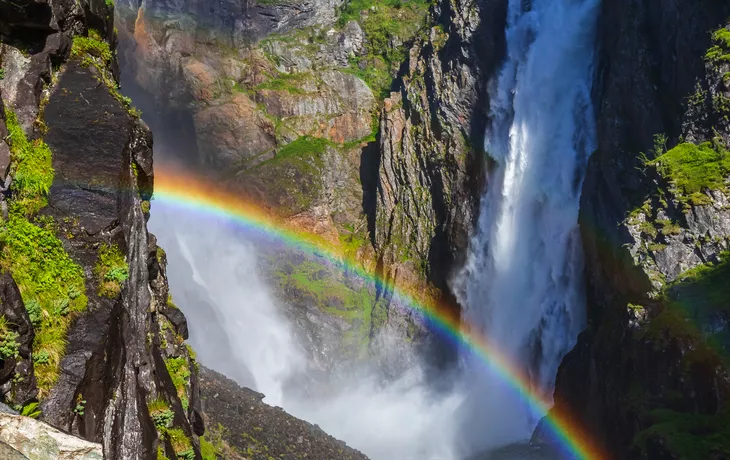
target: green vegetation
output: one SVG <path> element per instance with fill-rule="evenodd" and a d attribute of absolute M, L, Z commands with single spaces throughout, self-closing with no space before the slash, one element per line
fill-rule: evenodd
<path fill-rule="evenodd" d="M 84 67 L 94 66 L 98 72 L 97 79 L 106 86 L 112 96 L 127 109 L 128 114 L 133 117 L 139 118 L 141 114 L 138 110 L 131 105 L 131 99 L 122 95 L 119 91 L 119 87 L 109 69 L 113 59 L 114 55 L 110 48 L 98 31 L 90 29 L 88 33 L 88 37 L 78 36 L 74 37 L 71 53 L 71 56 L 80 60 L 80 64 Z"/>
<path fill-rule="evenodd" d="M 150 212 L 151 206 L 151 202 L 148 200 L 143 200 L 141 203 L 141 208 L 142 212 L 146 214 Z"/>
<path fill-rule="evenodd" d="M 88 37 L 80 36 L 74 36 L 71 55 L 75 57 L 88 58 L 89 56 L 101 59 L 103 65 L 109 65 L 114 57 L 108 43 L 104 42 L 102 37 L 96 30 L 90 29 L 89 32 Z M 87 61 L 87 65 L 92 63 Z"/>
<path fill-rule="evenodd" d="M 2 246 L 0 257 L 0 267 L 11 272 L 18 285 L 36 333 L 33 345 L 33 355 L 39 358 L 35 371 L 40 395 L 44 396 L 58 378 L 58 367 L 65 350 L 66 331 L 76 312 L 84 311 L 87 304 L 83 271 L 66 253 L 60 240 L 56 236 L 52 219 L 38 219 L 42 226 L 33 225 L 27 218 L 47 204 L 46 197 L 53 180 L 50 149 L 40 140 L 29 142 L 12 111 L 6 109 L 6 114 L 15 180 L 13 186 L 13 199 L 10 206 L 8 220 L 0 230 L 0 242 Z"/>
<path fill-rule="evenodd" d="M 120 294 L 122 286 L 129 276 L 129 270 L 124 256 L 119 248 L 116 244 L 110 245 L 105 244 L 99 248 L 97 264 L 94 269 L 94 273 L 98 283 L 98 295 L 113 298 Z"/>
<path fill-rule="evenodd" d="M 0 80 L 3 80 L 5 76 L 5 70 L 1 68 L 0 69 Z"/>
<path fill-rule="evenodd" d="M 12 157 L 12 173 L 14 180 L 12 187 L 13 195 L 13 214 L 21 214 L 28 215 L 36 213 L 47 204 L 46 197 L 52 184 L 54 175 L 51 158 L 51 152 L 47 145 L 41 140 L 29 141 L 26 137 L 15 113 L 5 108 L 6 123 L 9 133 L 8 139 Z"/>
<path fill-rule="evenodd" d="M 684 200 L 696 205 L 709 204 L 710 198 L 704 193 L 708 190 L 726 189 L 725 181 L 730 173 L 730 155 L 722 146 L 708 142 L 698 145 L 687 143 L 682 143 L 647 164 L 657 167 L 660 174 L 669 180 Z"/>
<path fill-rule="evenodd" d="M 42 413 L 39 407 L 39 403 L 34 401 L 24 405 L 21 410 L 20 415 L 36 419 L 39 418 Z"/>
<path fill-rule="evenodd" d="M 78 394 L 76 398 L 76 405 L 73 411 L 75 414 L 83 417 L 85 412 L 85 410 L 86 400 L 83 399 L 83 395 L 82 394 Z"/>
<path fill-rule="evenodd" d="M 19 351 L 19 344 L 17 340 L 20 335 L 16 332 L 11 330 L 5 316 L 0 315 L 0 359 L 5 360 L 9 358 L 14 358 L 18 357 Z"/>
<path fill-rule="evenodd" d="M 192 445 L 190 440 L 184 432 L 184 431 L 178 428 L 172 428 L 167 430 L 165 435 L 169 439 L 175 453 L 178 457 L 186 460 L 195 458 L 194 457 Z"/>
<path fill-rule="evenodd" d="M 200 443 L 201 457 L 202 455 L 203 460 L 215 460 L 218 458 L 218 454 L 220 454 L 223 452 L 215 445 L 207 440 L 205 436 L 201 436 L 199 439 Z"/>
<path fill-rule="evenodd" d="M 165 363 L 166 367 L 176 389 L 179 398 L 185 411 L 188 411 L 189 402 L 187 395 L 187 386 L 189 385 L 190 371 L 189 364 L 185 357 L 175 357 L 173 358 L 166 358 Z"/>
<path fill-rule="evenodd" d="M 714 44 L 706 53 L 705 58 L 707 61 L 715 65 L 730 62 L 730 30 L 723 27 L 712 34 L 712 40 Z"/>
<path fill-rule="evenodd" d="M 167 402 L 162 399 L 157 399 L 148 403 L 148 410 L 153 421 L 159 433 L 164 434 L 168 428 L 172 426 L 174 415 Z"/>
<path fill-rule="evenodd" d="M 11 213 L 9 220 L 0 231 L 0 240 L 3 244 L 0 267 L 11 272 L 20 289 L 25 304 L 31 306 L 31 319 L 36 325 L 36 333 L 33 348 L 33 355 L 47 357 L 47 363 L 37 366 L 35 370 L 40 392 L 43 396 L 55 382 L 58 376 L 58 366 L 65 350 L 65 338 L 67 329 L 76 313 L 85 310 L 87 303 L 83 271 L 66 253 L 61 242 L 56 236 L 51 226 L 39 227 L 33 224 L 23 217 Z"/>
<path fill-rule="evenodd" d="M 659 409 L 650 412 L 649 417 L 652 423 L 650 427 L 637 435 L 634 444 L 645 453 L 648 441 L 653 438 L 659 438 L 666 447 L 679 459 L 697 459 L 724 458 L 730 454 L 730 414 L 726 411 L 719 415 L 692 414 L 676 412 L 668 409 Z"/>
<path fill-rule="evenodd" d="M 333 269 L 311 260 L 306 260 L 296 264 L 290 264 L 275 273 L 278 282 L 288 294 L 297 298 L 296 300 L 310 299 L 323 311 L 331 315 L 341 318 L 354 326 L 344 334 L 344 345 L 351 351 L 361 356 L 367 352 L 373 321 L 377 325 L 381 325 L 384 321 L 383 315 L 385 311 L 376 299 L 374 289 L 369 283 L 362 283 L 362 279 L 354 282 L 345 278 L 337 269 Z"/>
<path fill-rule="evenodd" d="M 301 73 L 294 73 L 290 74 L 282 73 L 275 78 L 269 80 L 256 86 L 255 89 L 260 90 L 267 90 L 286 91 L 292 94 L 306 94 L 306 92 L 297 85 L 310 76 L 309 74 Z"/>
<path fill-rule="evenodd" d="M 431 2 L 427 0 L 384 0 L 380 1 L 368 0 L 349 0 L 341 10 L 339 25 L 343 26 L 348 22 L 354 20 L 360 23 L 367 40 L 366 48 L 367 52 L 366 56 L 355 58 L 351 61 L 352 72 L 365 81 L 371 88 L 377 97 L 384 98 L 388 96 L 392 80 L 398 67 L 407 57 L 407 46 L 426 26 L 427 12 Z"/>
<path fill-rule="evenodd" d="M 643 337 L 649 339 L 658 350 L 679 346 L 683 349 L 682 364 L 685 372 L 689 373 L 698 367 L 702 369 L 720 369 L 728 365 L 727 353 L 730 349 L 730 337 L 727 330 L 719 330 L 716 326 L 718 316 L 726 318 L 730 315 L 730 284 L 726 282 L 730 277 L 730 253 L 725 252 L 718 263 L 702 265 L 683 273 L 678 279 L 665 287 L 660 295 L 664 309 L 646 325 Z M 647 427 L 634 438 L 634 447 L 645 454 L 651 443 L 661 442 L 677 458 L 720 458 L 730 454 L 730 407 L 725 407 L 717 414 L 706 414 L 674 411 L 667 409 L 655 409 L 646 406 L 649 399 L 646 395 L 641 396 L 641 387 L 635 389 L 639 397 L 634 397 L 634 407 L 642 414 Z M 676 397 L 681 400 L 683 396 L 679 393 Z M 675 397 L 668 393 L 667 398 Z"/>
<path fill-rule="evenodd" d="M 169 459 L 165 454 L 163 448 L 160 446 L 158 446 L 157 453 L 157 460 L 169 460 Z"/>
<path fill-rule="evenodd" d="M 307 136 L 303 136 L 284 146 L 277 152 L 276 159 L 282 159 L 294 156 L 301 157 L 311 155 L 320 155 L 324 153 L 327 146 L 333 144 L 328 139 L 318 138 Z"/>

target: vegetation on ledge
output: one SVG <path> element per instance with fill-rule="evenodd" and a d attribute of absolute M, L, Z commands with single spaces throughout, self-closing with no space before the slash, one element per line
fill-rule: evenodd
<path fill-rule="evenodd" d="M 657 167 L 660 174 L 671 182 L 682 199 L 694 205 L 710 204 L 710 198 L 704 193 L 709 190 L 725 189 L 727 179 L 730 174 L 730 155 L 721 145 L 707 142 L 698 145 L 683 142 L 647 164 Z"/>
<path fill-rule="evenodd" d="M 28 141 L 15 113 L 7 108 L 5 110 L 6 123 L 9 133 L 8 139 L 11 151 L 12 168 L 11 173 L 14 179 L 12 187 L 13 196 L 12 205 L 14 214 L 20 214 L 27 216 L 36 213 L 47 204 L 46 197 L 52 184 L 54 176 L 54 171 L 52 167 L 51 152 L 48 146 L 42 140 Z"/>
<path fill-rule="evenodd" d="M 126 108 L 129 115 L 136 118 L 141 116 L 139 110 L 132 106 L 131 99 L 122 95 L 119 91 L 119 86 L 109 70 L 109 66 L 114 58 L 114 54 L 111 50 L 108 43 L 105 42 L 102 37 L 97 31 L 90 29 L 88 33 L 88 37 L 78 36 L 74 37 L 71 53 L 71 56 L 79 59 L 82 66 L 85 67 L 93 66 L 98 72 L 97 79 L 106 86 L 109 91 L 110 95 Z"/>
<path fill-rule="evenodd" d="M 730 277 L 730 253 L 725 252 L 718 263 L 701 265 L 684 273 L 674 282 L 665 287 L 661 295 L 664 310 L 646 324 L 644 338 L 650 339 L 656 348 L 668 351 L 679 346 L 682 350 L 682 370 L 688 373 L 686 381 L 692 381 L 690 373 L 702 368 L 712 373 L 728 366 L 727 354 L 730 349 L 729 331 L 724 327 L 718 327 L 718 319 L 725 322 L 730 314 L 730 286 L 727 282 Z M 678 458 L 715 458 L 719 455 L 730 455 L 730 411 L 726 408 L 712 414 L 663 409 L 654 409 L 646 404 L 651 399 L 646 395 L 637 399 L 637 408 L 648 426 L 635 437 L 634 446 L 644 453 L 650 444 L 658 439 Z"/>
<path fill-rule="evenodd" d="M 128 279 L 129 270 L 124 256 L 118 246 L 114 245 L 103 245 L 99 248 L 98 255 L 98 260 L 94 270 L 98 285 L 98 295 L 113 298 L 120 294 L 123 283 Z"/>
<path fill-rule="evenodd" d="M 76 313 L 86 310 L 87 302 L 83 270 L 69 256 L 55 233 L 55 225 L 51 218 L 37 218 L 38 226 L 27 219 L 47 204 L 46 196 L 53 181 L 50 148 L 40 140 L 28 141 L 13 111 L 6 110 L 7 125 L 10 133 L 9 140 L 12 158 L 12 168 L 15 179 L 12 190 L 13 194 L 9 209 L 9 217 L 0 230 L 0 242 L 2 249 L 0 256 L 0 267 L 10 272 L 17 283 L 30 318 L 34 325 L 35 333 L 33 352 L 37 383 L 41 397 L 46 395 L 58 377 L 60 361 L 64 354 L 66 332 Z"/>
<path fill-rule="evenodd" d="M 415 39 L 418 34 L 426 28 L 428 9 L 432 3 L 428 0 L 386 0 L 376 2 L 372 0 L 351 0 L 345 4 L 340 14 L 339 25 L 343 26 L 350 21 L 359 21 L 366 36 L 366 55 L 352 58 L 351 63 L 351 71 L 369 85 L 376 97 L 383 99 L 388 96 L 395 73 L 408 54 L 407 45 Z"/>

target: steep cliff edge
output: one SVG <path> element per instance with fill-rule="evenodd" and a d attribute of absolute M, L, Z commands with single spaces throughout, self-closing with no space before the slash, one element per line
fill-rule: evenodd
<path fill-rule="evenodd" d="M 166 256 L 146 227 L 154 185 L 151 133 L 138 112 L 119 91 L 113 3 L 93 0 L 86 2 L 0 2 L 0 178 L 2 182 L 0 244 L 0 401 L 72 435 L 100 444 L 77 442 L 40 423 L 7 417 L 2 440 L 33 451 L 29 458 L 99 458 L 102 447 L 105 459 L 212 459 L 222 455 L 221 448 L 205 440 L 197 364 L 192 349 L 185 343 L 189 329 L 185 317 L 172 303 L 167 287 Z M 283 426 L 296 419 L 278 410 L 274 423 Z M 27 441 L 28 429 L 43 433 L 37 440 Z M 56 437 L 59 443 L 44 443 L 47 436 Z"/>
<path fill-rule="evenodd" d="M 3 316 L 19 347 L 3 355 L 3 400 L 23 408 L 40 402 L 40 418 L 54 426 L 103 445 L 106 459 L 131 459 L 183 455 L 200 459 L 198 435 L 203 435 L 194 362 L 180 334 L 166 335 L 167 316 L 167 285 L 164 275 L 164 261 L 145 225 L 153 183 L 151 133 L 117 88 L 111 3 L 27 3 L 3 2 L 0 89 L 4 106 L 3 143 L 8 152 L 2 235 L 2 267 L 6 274 L 3 304 L 13 310 Z M 165 423 L 159 423 L 158 411 L 166 415 Z M 163 347 L 166 338 L 175 341 Z"/>
<path fill-rule="evenodd" d="M 727 426 L 729 380 L 727 376 L 727 310 L 730 297 L 724 286 L 730 230 L 727 212 L 728 153 L 726 33 L 724 20 L 730 13 L 725 2 L 604 2 L 600 18 L 598 64 L 595 91 L 599 146 L 591 158 L 583 188 L 580 222 L 586 257 L 589 325 L 573 351 L 564 359 L 557 380 L 556 405 L 574 409 L 576 418 L 593 432 L 611 458 L 725 458 L 730 448 Z"/>

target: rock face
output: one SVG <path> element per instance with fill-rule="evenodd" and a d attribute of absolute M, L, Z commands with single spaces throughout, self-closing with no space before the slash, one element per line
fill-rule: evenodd
<path fill-rule="evenodd" d="M 365 456 L 344 443 L 329 436 L 316 426 L 291 416 L 278 407 L 272 407 L 263 402 L 264 395 L 239 386 L 234 382 L 219 373 L 205 368 L 201 368 L 201 392 L 203 409 L 207 423 L 226 445 L 227 459 L 238 459 L 267 460 L 272 457 L 291 459 L 309 458 L 322 459 L 367 460 Z"/>
<path fill-rule="evenodd" d="M 101 445 L 86 441 L 62 432 L 32 418 L 0 413 L 0 455 L 3 459 L 16 460 L 100 460 L 104 458 Z"/>
<path fill-rule="evenodd" d="M 483 152 L 481 148 L 488 107 L 486 82 L 501 60 L 506 4 L 497 0 L 478 2 L 438 2 L 430 12 L 420 1 L 397 8 L 386 5 L 360 10 L 345 4 L 334 17 L 331 3 L 302 4 L 317 11 L 308 20 L 276 30 L 282 34 L 265 36 L 275 29 L 246 26 L 254 41 L 244 39 L 227 22 L 229 7 L 217 4 L 192 18 L 184 15 L 199 7 L 152 2 L 119 10 L 120 53 L 127 92 L 148 105 L 141 108 L 172 157 L 208 174 L 228 188 L 286 218 L 295 228 L 317 234 L 332 246 L 344 248 L 349 257 L 390 281 L 451 304 L 449 280 L 466 249 L 482 186 Z M 359 328 L 368 331 L 367 345 L 384 325 L 389 335 L 400 337 L 424 336 L 422 321 L 388 299 L 382 306 L 362 307 L 371 318 L 357 317 Z M 294 313 L 306 342 L 335 343 L 343 338 L 342 332 L 314 339 L 312 317 L 311 303 L 328 314 L 341 308 L 312 289 L 286 282 L 279 293 L 290 303 L 302 306 Z M 310 277 L 307 266 L 286 257 L 282 264 L 274 264 L 275 279 L 286 269 L 288 278 Z M 248 4 L 242 18 L 257 20 L 251 11 L 265 6 Z M 392 16 L 402 26 L 388 29 Z M 289 4 L 273 7 L 284 15 Z M 328 330 L 340 330 L 336 320 Z"/>
<path fill-rule="evenodd" d="M 394 278 L 398 272 L 420 273 L 445 293 L 451 292 L 448 284 L 454 268 L 458 267 L 468 245 L 468 238 L 474 225 L 483 183 L 485 159 L 483 149 L 473 147 L 483 145 L 489 105 L 487 83 L 501 61 L 504 46 L 502 33 L 506 11 L 502 1 L 479 2 L 441 2 L 436 4 L 433 23 L 445 25 L 432 27 L 426 39 L 417 42 L 410 50 L 406 68 L 394 85 L 399 90 L 386 99 L 381 117 L 380 152 L 368 152 L 374 185 L 364 197 L 371 213 L 369 222 L 377 253 Z"/>
<path fill-rule="evenodd" d="M 154 240 L 145 230 L 149 207 L 143 204 L 152 194 L 152 137 L 147 127 L 116 89 L 116 60 L 108 45 L 116 43 L 112 30 L 113 9 L 103 2 L 35 4 L 21 15 L 22 4 L 0 3 L 1 7 L 18 10 L 0 20 L 3 41 L 0 52 L 4 78 L 0 82 L 5 110 L 3 127 L 11 133 L 5 139 L 12 154 L 9 218 L 3 226 L 5 260 L 2 282 L 3 316 L 17 334 L 18 351 L 15 357 L 4 362 L 3 380 L 9 367 L 13 381 L 3 392 L 5 401 L 25 407 L 40 399 L 40 418 L 53 426 L 103 445 L 105 459 L 144 459 L 183 452 L 200 459 L 197 434 L 202 434 L 193 359 L 176 334 L 176 347 L 161 349 L 161 313 L 167 308 L 167 284 Z M 88 454 L 66 453 L 59 437 L 59 451 L 47 453 L 47 458 L 101 458 L 101 446 L 88 444 Z M 154 401 L 164 401 L 173 417 L 167 426 L 155 426 L 149 409 Z M 40 432 L 33 432 L 20 450 L 34 459 L 33 449 L 47 449 Z M 157 446 L 163 434 L 175 431 L 182 442 Z M 171 380 L 174 371 L 188 369 L 178 388 Z M 3 426 L 2 435 L 14 432 Z"/>
<path fill-rule="evenodd" d="M 719 287 L 713 281 L 725 269 L 717 263 L 728 246 L 730 227 L 727 221 L 725 176 L 713 187 L 692 191 L 682 181 L 685 173 L 673 160 L 696 147 L 692 145 L 715 139 L 711 148 L 722 152 L 727 146 L 728 135 L 724 101 L 728 94 L 722 75 L 727 69 L 711 59 L 708 50 L 714 43 L 722 53 L 724 44 L 710 38 L 730 11 L 724 2 L 618 2 L 604 2 L 600 19 L 598 75 L 595 98 L 598 124 L 599 148 L 591 157 L 582 194 L 580 221 L 586 256 L 589 326 L 560 367 L 555 395 L 556 405 L 572 409 L 578 422 L 589 428 L 612 458 L 722 458 L 728 447 L 722 438 L 709 439 L 722 431 L 730 384 L 717 356 L 723 355 L 722 347 L 707 346 L 709 336 L 722 333 L 726 326 L 727 297 L 719 303 L 709 300 Z M 646 162 L 658 156 L 656 164 Z"/>

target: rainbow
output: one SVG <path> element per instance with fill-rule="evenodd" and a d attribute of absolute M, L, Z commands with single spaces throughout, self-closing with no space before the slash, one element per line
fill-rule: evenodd
<path fill-rule="evenodd" d="M 592 438 L 570 413 L 562 409 L 552 408 L 550 396 L 534 391 L 527 375 L 511 363 L 487 338 L 463 322 L 453 310 L 430 299 L 422 299 L 364 269 L 361 264 L 345 255 L 338 245 L 294 226 L 258 205 L 217 186 L 178 170 L 158 170 L 155 175 L 154 199 L 171 206 L 226 219 L 247 227 L 256 229 L 281 241 L 287 245 L 323 256 L 339 264 L 343 264 L 359 275 L 394 294 L 399 301 L 425 318 L 430 326 L 449 339 L 469 350 L 481 359 L 493 373 L 497 375 L 522 398 L 531 410 L 538 414 L 546 414 L 545 426 L 566 454 L 578 459 L 589 460 L 605 460 L 607 457 Z"/>

